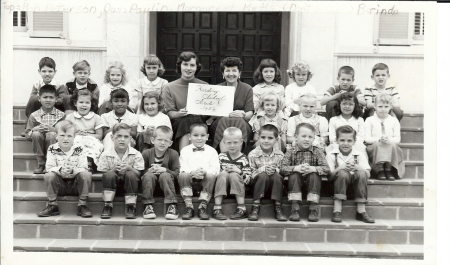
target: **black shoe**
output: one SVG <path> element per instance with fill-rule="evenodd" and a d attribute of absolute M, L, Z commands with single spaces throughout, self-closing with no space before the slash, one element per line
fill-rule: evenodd
<path fill-rule="evenodd" d="M 240 208 L 237 208 L 236 212 L 232 215 L 231 214 L 230 219 L 234 220 L 238 220 L 247 218 L 248 217 L 248 213 L 246 209 L 245 210 Z"/>
<path fill-rule="evenodd" d="M 333 216 L 331 220 L 333 222 L 339 223 L 342 222 L 341 212 L 337 211 L 335 212 L 333 212 Z"/>
<path fill-rule="evenodd" d="M 287 221 L 287 217 L 283 214 L 282 207 L 281 205 L 275 205 L 275 219 L 278 221 Z"/>
<path fill-rule="evenodd" d="M 395 177 L 393 173 L 391 172 L 393 171 L 385 171 L 386 179 L 390 181 L 395 181 Z"/>
<path fill-rule="evenodd" d="M 300 219 L 299 210 L 292 209 L 290 214 L 289 219 L 290 221 L 294 221 L 296 222 L 300 221 Z"/>
<path fill-rule="evenodd" d="M 253 221 L 257 221 L 259 219 L 259 215 L 260 207 L 259 205 L 255 206 L 256 205 L 252 205 L 252 207 L 250 215 L 249 214 L 248 220 Z"/>
<path fill-rule="evenodd" d="M 356 220 L 365 222 L 366 223 L 375 223 L 375 220 L 366 212 L 362 212 L 364 213 L 356 213 Z"/>
<path fill-rule="evenodd" d="M 223 209 L 215 209 L 213 213 L 213 218 L 217 220 L 226 220 L 227 218 L 227 216 L 225 216 L 222 210 Z"/>
<path fill-rule="evenodd" d="M 37 213 L 37 216 L 42 217 L 46 217 L 59 215 L 60 214 L 59 209 L 60 208 L 56 205 L 49 205 L 42 211 Z"/>
<path fill-rule="evenodd" d="M 384 170 L 382 170 L 378 172 L 377 177 L 378 180 L 386 180 L 386 176 Z"/>
<path fill-rule="evenodd" d="M 136 209 L 135 205 L 131 204 L 127 204 L 126 207 L 126 216 L 125 214 L 126 219 L 136 219 Z"/>
<path fill-rule="evenodd" d="M 77 216 L 80 216 L 84 218 L 92 217 L 93 215 L 91 211 L 90 210 L 87 205 L 79 205 L 77 208 Z"/>
<path fill-rule="evenodd" d="M 190 207 L 186 207 L 184 212 L 182 216 L 182 219 L 185 220 L 191 220 L 193 218 L 194 214 L 194 209 Z"/>
<path fill-rule="evenodd" d="M 25 131 L 21 133 L 21 137 L 26 137 L 26 135 L 27 135 Z"/>
<path fill-rule="evenodd" d="M 166 213 L 165 218 L 169 220 L 174 220 L 178 219 L 179 215 L 179 213 L 176 204 L 170 204 Z"/>
<path fill-rule="evenodd" d="M 198 210 L 198 216 L 200 220 L 209 220 L 209 214 L 207 214 L 206 209 L 205 207 L 199 207 Z"/>
<path fill-rule="evenodd" d="M 40 164 L 42 165 L 37 165 L 39 166 L 35 169 L 33 173 L 36 174 L 44 174 L 45 172 L 45 164 Z"/>
<path fill-rule="evenodd" d="M 308 218 L 308 221 L 313 222 L 318 222 L 319 220 L 318 214 L 318 210 L 310 210 Z"/>
<path fill-rule="evenodd" d="M 101 215 L 101 219 L 110 219 L 112 216 L 112 206 L 106 205 L 105 205 L 102 211 Z"/>

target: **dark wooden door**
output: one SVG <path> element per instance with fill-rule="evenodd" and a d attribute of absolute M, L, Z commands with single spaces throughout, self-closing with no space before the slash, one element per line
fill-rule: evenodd
<path fill-rule="evenodd" d="M 176 59 L 182 51 L 192 51 L 197 54 L 203 67 L 198 77 L 211 84 L 216 84 L 224 81 L 220 69 L 220 62 L 225 58 L 231 56 L 239 57 L 243 61 L 244 67 L 241 80 L 253 86 L 253 73 L 262 59 L 269 58 L 274 59 L 279 65 L 280 61 L 281 29 L 281 13 L 266 13 L 218 12 L 158 12 L 157 55 L 163 63 L 166 69 L 164 77 L 171 82 L 179 77 L 175 70 Z"/>

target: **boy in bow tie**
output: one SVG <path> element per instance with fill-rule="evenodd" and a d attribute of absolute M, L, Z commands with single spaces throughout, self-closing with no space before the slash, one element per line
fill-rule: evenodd
<path fill-rule="evenodd" d="M 190 126 L 190 138 L 191 144 L 183 148 L 180 153 L 180 174 L 178 177 L 178 181 L 180 188 L 180 193 L 184 200 L 186 207 L 181 219 L 185 220 L 189 220 L 193 218 L 194 214 L 192 199 L 193 194 L 192 187 L 193 180 L 201 181 L 203 187 L 199 197 L 200 205 L 199 204 L 198 217 L 202 220 L 208 220 L 209 216 L 206 211 L 207 205 L 211 198 L 214 188 L 216 177 L 220 170 L 220 164 L 217 151 L 213 148 L 205 144 L 209 136 L 206 124 L 194 124 Z"/>

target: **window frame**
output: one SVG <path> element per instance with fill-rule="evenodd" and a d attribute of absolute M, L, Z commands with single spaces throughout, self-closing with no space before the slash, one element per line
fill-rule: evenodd
<path fill-rule="evenodd" d="M 27 32 L 28 30 L 28 13 L 30 12 L 24 11 L 13 11 L 13 18 L 15 13 L 17 14 L 18 25 L 16 26 L 15 27 L 13 22 L 13 32 Z M 21 24 L 22 15 L 26 16 L 25 17 L 25 24 L 23 27 Z"/>
<path fill-rule="evenodd" d="M 68 37 L 68 13 L 66 12 L 61 12 L 63 16 L 62 19 L 63 29 L 61 33 L 57 35 L 53 35 L 50 31 L 46 32 L 47 31 L 41 31 L 40 33 L 36 33 L 36 31 L 34 31 L 34 27 L 33 22 L 34 12 L 26 12 L 27 19 L 27 23 L 26 30 L 14 30 L 17 32 L 26 32 L 28 37 L 33 38 L 52 38 L 67 39 Z"/>
<path fill-rule="evenodd" d="M 374 18 L 373 44 L 376 46 L 406 46 L 419 45 L 423 45 L 424 39 L 424 35 L 415 35 L 415 14 L 420 12 L 408 12 L 408 37 L 403 39 L 399 39 L 379 38 L 380 20 L 380 14 L 375 15 Z M 383 16 L 395 16 L 388 14 L 383 14 Z M 422 12 L 420 13 L 424 14 L 420 17 L 423 18 L 425 13 Z"/>

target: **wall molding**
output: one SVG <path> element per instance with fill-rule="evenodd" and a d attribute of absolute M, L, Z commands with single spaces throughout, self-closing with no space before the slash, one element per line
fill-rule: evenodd
<path fill-rule="evenodd" d="M 400 54 L 380 53 L 375 54 L 373 53 L 334 53 L 334 57 L 342 57 L 353 58 L 357 57 L 374 58 L 386 57 L 389 58 L 397 58 L 416 59 L 424 59 L 424 55 L 422 54 Z"/>
<path fill-rule="evenodd" d="M 107 47 L 92 47 L 72 46 L 68 47 L 60 46 L 45 46 L 25 45 L 14 45 L 12 50 L 48 50 L 69 51 L 95 51 L 102 52 L 107 50 Z"/>

